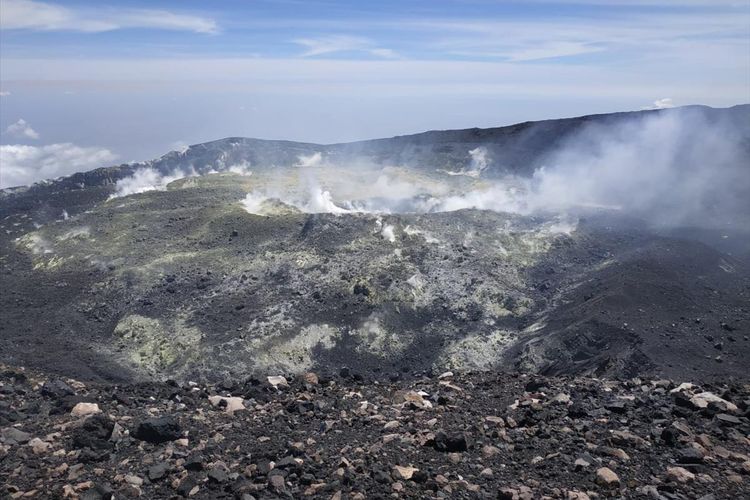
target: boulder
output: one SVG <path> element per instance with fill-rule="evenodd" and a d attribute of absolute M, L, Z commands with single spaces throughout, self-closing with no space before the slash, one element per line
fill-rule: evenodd
<path fill-rule="evenodd" d="M 596 483 L 601 486 L 605 488 L 617 488 L 620 484 L 620 480 L 616 473 L 607 467 L 600 467 L 596 472 Z"/>
<path fill-rule="evenodd" d="M 177 440 L 182 436 L 182 430 L 176 418 L 168 416 L 149 418 L 139 423 L 132 435 L 136 438 L 140 440 L 156 444 Z"/>
<path fill-rule="evenodd" d="M 682 483 L 691 482 L 695 480 L 695 474 L 682 467 L 667 467 L 667 479 L 671 481 Z"/>
<path fill-rule="evenodd" d="M 18 429 L 14 427 L 9 427 L 2 430 L 0 434 L 3 443 L 12 444 L 23 444 L 28 443 L 31 439 L 31 434 L 25 432 Z"/>
<path fill-rule="evenodd" d="M 115 422 L 105 415 L 99 413 L 87 417 L 80 426 L 76 427 L 72 433 L 74 448 L 89 448 L 93 450 L 107 450 L 112 448 L 113 444 L 110 440 L 115 426 Z"/>
<path fill-rule="evenodd" d="M 39 392 L 44 396 L 53 399 L 60 399 L 69 396 L 75 395 L 75 391 L 67 383 L 60 379 L 55 379 L 57 380 L 48 381 L 43 384 Z"/>
<path fill-rule="evenodd" d="M 451 453 L 460 452 L 465 452 L 468 448 L 468 441 L 464 433 L 451 433 L 449 434 L 443 431 L 440 431 L 435 434 L 434 444 L 434 448 L 439 451 Z"/>
<path fill-rule="evenodd" d="M 738 407 L 734 404 L 710 392 L 702 392 L 694 395 L 690 398 L 690 402 L 698 409 L 703 409 L 708 407 L 712 403 L 714 404 L 723 411 L 735 412 L 738 411 Z"/>
<path fill-rule="evenodd" d="M 78 402 L 72 409 L 70 413 L 72 417 L 81 417 L 90 415 L 102 412 L 101 411 L 98 404 L 94 403 L 82 402 Z"/>

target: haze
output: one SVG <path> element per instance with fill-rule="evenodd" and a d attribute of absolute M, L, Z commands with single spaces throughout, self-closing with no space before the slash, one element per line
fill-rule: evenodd
<path fill-rule="evenodd" d="M 152 158 L 186 145 L 229 136 L 272 138 L 329 143 L 439 129 L 499 126 L 527 120 L 699 103 L 714 106 L 727 106 L 750 101 L 750 6 L 747 2 L 698 0 L 678 3 L 656 0 L 632 2 L 579 1 L 489 2 L 379 2 L 375 4 L 332 2 L 222 2 L 211 6 L 195 1 L 109 3 L 2 0 L 0 46 L 2 187 L 18 185 L 106 165 Z"/>

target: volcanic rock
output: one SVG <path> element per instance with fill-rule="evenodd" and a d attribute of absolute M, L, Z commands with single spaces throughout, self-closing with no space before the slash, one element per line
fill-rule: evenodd
<path fill-rule="evenodd" d="M 71 416 L 78 417 L 86 416 L 100 412 L 99 406 L 95 403 L 80 402 L 76 404 L 70 412 Z"/>
<path fill-rule="evenodd" d="M 443 431 L 439 431 L 435 434 L 434 443 L 435 450 L 451 453 L 458 452 L 463 452 L 468 449 L 467 436 L 463 433 L 455 433 L 457 432 L 447 433 Z"/>
<path fill-rule="evenodd" d="M 107 450 L 111 449 L 113 444 L 110 441 L 115 424 L 110 418 L 105 415 L 99 413 L 87 417 L 80 426 L 73 429 L 72 433 L 72 440 L 74 448 L 89 448 L 93 450 Z"/>
<path fill-rule="evenodd" d="M 153 482 L 158 481 L 166 477 L 168 473 L 169 469 L 169 465 L 164 462 L 160 462 L 149 467 L 147 473 L 149 480 Z"/>
<path fill-rule="evenodd" d="M 596 480 L 597 484 L 607 488 L 617 488 L 620 484 L 620 480 L 618 476 L 612 470 L 607 467 L 603 467 L 596 470 Z"/>
<path fill-rule="evenodd" d="M 410 480 L 414 474 L 420 469 L 408 466 L 403 466 L 395 465 L 393 469 L 393 476 L 397 479 L 406 480 Z"/>
<path fill-rule="evenodd" d="M 35 454 L 40 455 L 47 453 L 52 447 L 50 443 L 43 441 L 38 438 L 32 438 L 28 443 L 32 450 Z"/>
<path fill-rule="evenodd" d="M 283 376 L 268 376 L 267 379 L 268 383 L 275 388 L 283 387 L 287 387 L 288 383 L 285 377 Z"/>
<path fill-rule="evenodd" d="M 216 407 L 223 407 L 225 412 L 232 415 L 237 411 L 245 409 L 243 398 L 239 397 L 210 396 L 209 400 L 212 405 Z"/>
<path fill-rule="evenodd" d="M 670 480 L 682 483 L 690 482 L 695 480 L 695 475 L 686 469 L 682 467 L 667 467 L 667 479 Z"/>
<path fill-rule="evenodd" d="M 3 443 L 12 444 L 24 444 L 29 442 L 32 437 L 31 434 L 25 432 L 17 428 L 13 427 L 10 427 L 3 429 L 1 435 Z"/>
<path fill-rule="evenodd" d="M 21 492 L 48 491 L 57 496 L 81 495 L 99 485 L 117 485 L 117 496 L 139 495 L 143 498 L 169 498 L 186 494 L 198 499 L 229 497 L 332 497 L 340 492 L 341 498 L 386 497 L 398 492 L 403 498 L 444 497 L 495 497 L 501 489 L 513 490 L 509 498 L 570 497 L 569 491 L 598 497 L 652 495 L 697 498 L 712 493 L 718 498 L 744 498 L 747 494 L 750 446 L 745 439 L 745 416 L 734 426 L 719 425 L 712 412 L 680 408 L 666 386 L 646 379 L 622 381 L 581 377 L 542 377 L 546 394 L 525 393 L 526 379 L 515 374 L 485 373 L 455 374 L 451 378 L 462 392 L 444 388 L 437 377 L 402 378 L 394 382 L 341 379 L 313 386 L 295 378 L 288 389 L 277 391 L 259 382 L 264 398 L 228 419 L 217 412 L 207 398 L 212 394 L 246 390 L 245 384 L 221 382 L 177 385 L 165 382 L 109 385 L 101 383 L 77 390 L 80 397 L 98 404 L 102 412 L 75 420 L 65 413 L 30 413 L 16 429 L 29 435 L 31 442 L 47 450 L 34 454 L 32 445 L 0 445 L 0 474 Z M 113 441 L 115 427 L 136 429 L 157 414 L 182 422 L 186 437 L 153 446 L 122 433 Z M 750 400 L 750 389 L 742 383 L 711 383 L 711 390 L 729 402 Z M 424 399 L 438 397 L 445 390 L 452 392 L 453 404 L 426 409 L 404 401 L 403 395 L 412 391 Z M 50 404 L 49 398 L 33 391 L 24 394 L 15 391 L 0 398 L 16 409 L 37 403 Z M 587 405 L 589 417 L 571 418 L 566 406 L 545 395 L 564 392 Z M 604 405 L 618 398 L 630 402 L 624 415 L 613 418 Z M 313 402 L 314 414 L 287 410 L 302 401 Z M 696 477 L 683 483 L 668 468 L 680 467 Z M 112 397 L 116 391 L 140 403 L 124 406 Z M 401 423 L 391 437 L 382 427 L 390 421 Z M 667 430 L 674 436 L 673 446 L 667 446 L 660 436 Z M 618 481 L 602 479 L 607 467 Z"/>
<path fill-rule="evenodd" d="M 176 418 L 168 416 L 149 418 L 139 423 L 132 434 L 135 438 L 152 443 L 158 444 L 179 439 L 182 435 L 182 430 Z"/>
<path fill-rule="evenodd" d="M 75 391 L 65 382 L 59 379 L 45 382 L 41 388 L 41 395 L 54 399 L 60 399 L 66 396 L 70 396 L 75 395 Z"/>

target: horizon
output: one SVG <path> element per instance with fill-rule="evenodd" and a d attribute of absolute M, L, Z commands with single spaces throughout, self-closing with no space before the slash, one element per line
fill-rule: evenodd
<path fill-rule="evenodd" d="M 184 145 L 183 151 L 193 147 L 218 142 L 234 139 L 245 139 L 272 142 L 276 141 L 325 147 L 362 142 L 386 140 L 435 132 L 446 132 L 472 130 L 488 130 L 514 126 L 522 124 L 548 121 L 571 120 L 587 117 L 609 115 L 623 113 L 637 113 L 670 110 L 676 110 L 694 107 L 707 107 L 713 109 L 729 109 L 744 106 L 750 106 L 750 103 L 741 103 L 722 107 L 714 107 L 701 104 L 691 104 L 667 108 L 634 110 L 630 111 L 616 111 L 608 113 L 557 117 L 513 123 L 506 125 L 483 127 L 471 127 L 460 129 L 437 129 L 425 130 L 392 136 L 375 137 L 343 142 L 316 143 L 289 139 L 273 139 L 257 137 L 238 136 L 234 135 L 204 140 L 200 142 Z M 116 167 L 122 165 L 134 165 L 160 159 L 167 154 L 180 151 L 179 149 L 165 150 L 154 157 L 142 160 L 109 164 L 103 165 L 86 170 L 77 171 L 57 177 L 41 179 L 41 181 L 51 181 L 72 176 L 79 173 L 83 173 L 102 168 Z M 30 185 L 14 185 L 12 186 L 0 186 L 0 190 L 26 187 Z"/>
<path fill-rule="evenodd" d="M 331 144 L 407 135 L 424 131 L 500 127 L 530 121 L 692 105 L 723 107 L 750 102 L 750 2 L 693 0 L 676 5 L 669 1 L 537 0 L 530 2 L 386 2 L 373 6 L 334 2 L 222 2 L 208 7 L 197 1 L 128 2 L 128 6 L 83 1 L 0 0 L 0 151 L 7 169 L 24 173 L 17 179 L 28 183 L 104 166 L 150 160 L 175 149 L 232 136 Z"/>

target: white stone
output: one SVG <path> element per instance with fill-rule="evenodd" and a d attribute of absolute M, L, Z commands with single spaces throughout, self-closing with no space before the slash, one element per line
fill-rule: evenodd
<path fill-rule="evenodd" d="M 407 466 L 402 466 L 394 465 L 393 470 L 397 479 L 408 480 L 412 478 L 413 474 L 419 470 L 419 469 L 413 467 Z"/>
<path fill-rule="evenodd" d="M 690 402 L 697 407 L 702 409 L 707 407 L 711 402 L 716 404 L 725 411 L 737 412 L 738 407 L 732 403 L 710 392 L 702 392 L 694 395 L 690 398 Z"/>
<path fill-rule="evenodd" d="M 144 480 L 141 478 L 137 476 L 133 475 L 125 475 L 124 479 L 126 483 L 130 484 L 134 486 L 139 486 L 143 485 Z"/>
<path fill-rule="evenodd" d="M 216 407 L 220 405 L 222 401 L 226 401 L 225 412 L 231 415 L 236 411 L 245 409 L 243 398 L 239 397 L 210 396 L 209 401 L 212 405 L 212 406 Z"/>
<path fill-rule="evenodd" d="M 33 438 L 27 443 L 32 449 L 35 454 L 42 454 L 47 453 L 50 449 L 52 445 L 38 438 Z"/>
<path fill-rule="evenodd" d="M 685 382 L 687 383 L 682 383 L 678 386 L 670 391 L 670 393 L 675 393 L 682 392 L 686 390 L 691 390 L 696 387 L 694 384 Z"/>
<path fill-rule="evenodd" d="M 269 384 L 276 388 L 276 387 L 280 386 L 287 387 L 288 385 L 287 379 L 283 376 L 278 375 L 280 376 L 269 376 L 268 375 L 267 380 Z"/>
<path fill-rule="evenodd" d="M 70 414 L 75 417 L 80 417 L 100 413 L 101 411 L 96 403 L 92 403 L 80 402 L 75 405 L 71 410 Z"/>
<path fill-rule="evenodd" d="M 571 399 L 570 395 L 563 393 L 559 393 L 551 400 L 554 402 L 564 404 L 570 403 Z"/>

